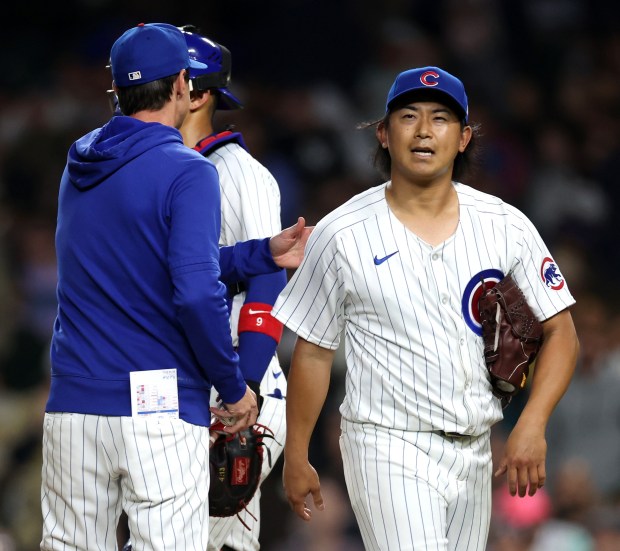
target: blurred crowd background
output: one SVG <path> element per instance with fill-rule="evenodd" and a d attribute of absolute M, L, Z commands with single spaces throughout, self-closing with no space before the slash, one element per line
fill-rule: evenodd
<path fill-rule="evenodd" d="M 49 375 L 48 346 L 56 308 L 54 238 L 58 184 L 70 144 L 86 132 L 105 123 L 111 114 L 105 92 L 112 80 L 106 65 L 112 42 L 128 28 L 140 22 L 192 23 L 233 52 L 233 91 L 245 102 L 245 110 L 219 114 L 222 128 L 233 123 L 243 133 L 252 153 L 272 171 L 281 186 L 283 226 L 304 215 L 310 225 L 354 194 L 382 181 L 370 161 L 375 142 L 372 130 L 356 130 L 356 124 L 381 118 L 389 85 L 399 71 L 416 66 L 439 65 L 463 79 L 470 99 L 470 119 L 482 125 L 483 153 L 478 171 L 465 183 L 494 194 L 522 209 L 541 231 L 577 300 L 573 313 L 582 347 L 575 379 L 548 426 L 548 485 L 533 498 L 510 498 L 502 479 L 497 479 L 488 551 L 620 551 L 620 256 L 618 222 L 620 192 L 620 4 L 606 0 L 262 0 L 211 0 L 185 5 L 159 1 L 71 0 L 56 4 L 33 2 L 4 6 L 0 69 L 0 551 L 35 551 L 40 539 L 41 422 Z M 311 459 L 321 476 L 327 510 L 307 525 L 292 515 L 281 491 L 280 461 L 263 489 L 263 548 L 269 551 L 357 551 L 363 548 L 344 488 L 338 440 L 344 365 L 341 354 L 335 363 L 330 394 L 313 438 Z M 505 410 L 505 420 L 493 429 L 495 451 L 498 455 L 527 397 L 527 390 Z M 294 337 L 286 332 L 279 353 L 287 368 Z"/>

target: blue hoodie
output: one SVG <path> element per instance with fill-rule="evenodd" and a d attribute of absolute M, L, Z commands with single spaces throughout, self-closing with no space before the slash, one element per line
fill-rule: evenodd
<path fill-rule="evenodd" d="M 118 116 L 72 144 L 60 185 L 56 240 L 58 267 L 58 313 L 54 328 L 51 351 L 52 371 L 47 411 L 120 416 L 131 416 L 129 373 L 133 371 L 176 368 L 178 381 L 180 418 L 197 425 L 208 426 L 210 389 L 213 384 L 224 401 L 232 404 L 242 398 L 246 388 L 232 344 L 224 281 L 241 280 L 259 273 L 278 270 L 269 253 L 268 239 L 251 241 L 220 249 L 220 192 L 216 168 L 200 154 L 184 146 L 178 130 L 158 123 L 145 123 L 130 117 Z"/>

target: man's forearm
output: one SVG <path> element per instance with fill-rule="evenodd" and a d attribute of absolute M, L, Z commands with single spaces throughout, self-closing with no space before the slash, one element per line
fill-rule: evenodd
<path fill-rule="evenodd" d="M 329 387 L 331 368 L 335 351 L 319 347 L 298 337 L 294 350 L 291 363 L 291 368 L 288 376 L 287 397 L 287 432 L 286 443 L 284 452 L 286 460 L 307 460 L 308 449 L 311 436 L 325 401 Z"/>
<path fill-rule="evenodd" d="M 568 388 L 573 375 L 579 350 L 579 345 L 572 319 L 568 311 L 563 311 L 543 324 L 544 334 L 543 345 L 535 364 L 530 395 L 521 417 L 535 423 L 540 423 L 545 427 L 555 407 Z"/>

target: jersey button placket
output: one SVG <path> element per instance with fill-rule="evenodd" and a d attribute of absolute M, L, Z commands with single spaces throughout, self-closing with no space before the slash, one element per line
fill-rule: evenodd
<path fill-rule="evenodd" d="M 444 292 L 440 294 L 440 300 L 441 304 L 445 306 L 449 303 L 450 299 L 449 300 L 449 295 Z M 441 259 L 441 255 L 437 252 L 435 252 L 431 254 L 431 259 L 433 262 L 437 262 Z"/>

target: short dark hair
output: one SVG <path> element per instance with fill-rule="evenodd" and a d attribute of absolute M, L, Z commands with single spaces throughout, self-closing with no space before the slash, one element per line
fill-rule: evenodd
<path fill-rule="evenodd" d="M 127 87 L 119 87 L 117 93 L 119 106 L 123 114 L 129 116 L 143 110 L 154 111 L 162 109 L 172 96 L 174 83 L 179 74 L 175 74 L 154 81 L 139 85 Z M 184 77 L 189 81 L 189 72 L 187 70 Z"/>

